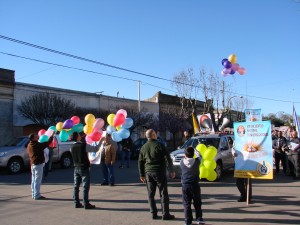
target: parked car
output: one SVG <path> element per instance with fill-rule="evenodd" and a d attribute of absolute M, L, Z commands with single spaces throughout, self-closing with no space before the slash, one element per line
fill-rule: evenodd
<path fill-rule="evenodd" d="M 134 159 L 137 159 L 139 155 L 141 149 L 143 145 L 147 142 L 147 138 L 141 138 L 137 139 L 137 140 L 133 142 L 132 151 L 131 157 Z M 163 146 L 167 147 L 167 144 L 165 140 L 160 137 L 157 137 L 157 139 Z"/>
<path fill-rule="evenodd" d="M 213 159 L 217 162 L 217 166 L 215 170 L 217 174 L 217 180 L 221 179 L 223 171 L 234 167 L 234 159 L 231 152 L 232 148 L 233 140 L 234 139 L 233 135 L 223 134 L 200 134 L 190 138 L 179 149 L 174 151 L 170 153 L 173 163 L 177 177 L 181 176 L 180 162 L 184 155 L 184 149 L 189 146 L 196 148 L 197 145 L 201 143 L 207 146 L 214 146 L 217 150 L 217 156 Z"/>
<path fill-rule="evenodd" d="M 7 169 L 9 173 L 14 174 L 19 173 L 23 171 L 25 167 L 29 167 L 30 163 L 29 156 L 27 150 L 27 145 L 29 142 L 29 138 L 25 136 L 14 139 L 3 146 L 0 147 L 0 167 L 3 167 Z M 53 153 L 52 159 L 53 163 L 60 163 L 62 168 L 69 168 L 72 164 L 72 158 L 70 150 L 71 145 L 74 143 L 73 141 L 61 142 L 58 136 L 54 136 L 57 142 L 56 148 L 54 148 Z"/>

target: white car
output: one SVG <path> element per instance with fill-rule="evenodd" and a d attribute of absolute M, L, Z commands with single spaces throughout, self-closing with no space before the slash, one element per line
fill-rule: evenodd
<path fill-rule="evenodd" d="M 233 135 L 223 134 L 200 134 L 192 137 L 183 144 L 179 149 L 172 152 L 170 154 L 174 167 L 176 174 L 179 178 L 181 175 L 180 162 L 184 155 L 184 148 L 191 146 L 195 149 L 198 144 L 204 144 L 207 146 L 214 146 L 217 150 L 217 156 L 213 159 L 217 162 L 217 166 L 215 170 L 217 174 L 217 179 L 215 180 L 220 180 L 222 176 L 224 170 L 231 169 L 229 168 L 234 168 L 234 159 L 231 152 L 232 148 L 233 140 L 234 139 Z"/>
<path fill-rule="evenodd" d="M 12 174 L 16 174 L 22 172 L 25 167 L 29 167 L 30 163 L 29 156 L 27 150 L 27 145 L 29 141 L 29 137 L 24 136 L 14 139 L 3 146 L 0 147 L 0 167 L 7 168 L 8 172 Z M 57 146 L 53 150 L 52 162 L 55 163 L 59 162 L 63 168 L 69 168 L 72 164 L 72 156 L 70 150 L 71 145 L 74 143 L 73 141 L 61 142 L 57 135 L 53 138 L 55 138 L 57 142 Z"/>

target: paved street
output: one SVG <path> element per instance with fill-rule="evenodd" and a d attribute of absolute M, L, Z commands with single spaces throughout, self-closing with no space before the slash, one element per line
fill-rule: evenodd
<path fill-rule="evenodd" d="M 60 225 L 87 224 L 92 225 L 96 224 L 111 225 L 122 224 L 126 225 L 139 224 L 173 224 L 184 225 L 184 216 L 181 197 L 180 180 L 173 180 L 169 181 L 170 205 L 171 213 L 177 217 L 175 221 L 152 220 L 150 216 L 145 185 L 139 182 L 137 167 L 137 161 L 133 161 L 130 169 L 120 169 L 116 165 L 116 187 L 100 186 L 102 176 L 100 167 L 93 165 L 92 170 L 92 183 L 90 193 L 91 203 L 98 207 L 94 210 L 75 209 L 72 199 L 73 170 L 56 168 L 50 173 L 47 181 L 42 186 L 41 190 L 43 195 L 47 197 L 47 200 L 35 201 L 31 199 L 30 182 L 30 171 L 17 175 L 9 175 L 1 171 L 0 176 L 0 215 L 1 225 L 18 225 L 47 224 Z M 292 178 L 280 174 L 276 176 L 274 180 L 253 180 L 253 203 L 248 206 L 244 203 L 237 202 L 238 193 L 232 171 L 228 171 L 221 182 L 211 182 L 201 181 L 204 218 L 207 224 L 300 224 L 300 181 L 293 182 Z M 159 200 L 157 205 L 160 210 Z"/>

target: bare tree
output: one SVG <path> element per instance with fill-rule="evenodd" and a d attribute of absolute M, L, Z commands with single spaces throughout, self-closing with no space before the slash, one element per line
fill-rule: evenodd
<path fill-rule="evenodd" d="M 75 108 L 75 104 L 70 100 L 68 100 L 56 95 L 47 93 L 40 93 L 29 97 L 22 101 L 20 105 L 17 107 L 22 116 L 32 121 L 36 124 L 47 126 L 54 125 L 58 121 L 62 121 L 66 119 L 71 117 L 74 112 Z"/>

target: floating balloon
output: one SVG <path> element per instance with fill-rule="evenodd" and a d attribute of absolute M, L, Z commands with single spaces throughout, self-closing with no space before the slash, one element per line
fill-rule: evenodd
<path fill-rule="evenodd" d="M 239 64 L 236 63 L 232 64 L 232 65 L 231 69 L 236 71 L 240 68 Z"/>
<path fill-rule="evenodd" d="M 216 172 L 213 170 L 208 170 L 208 174 L 206 178 L 208 181 L 212 181 L 216 180 L 217 176 Z"/>
<path fill-rule="evenodd" d="M 42 134 L 39 138 L 39 142 L 42 143 L 46 142 L 50 139 L 49 138 L 48 136 L 43 134 L 43 136 Z"/>
<path fill-rule="evenodd" d="M 58 122 L 56 125 L 56 127 L 57 131 L 61 131 L 63 128 L 63 123 L 62 122 Z"/>
<path fill-rule="evenodd" d="M 208 173 L 208 169 L 206 168 L 204 167 L 206 166 L 200 166 L 200 176 L 199 174 L 200 179 L 205 178 L 207 177 Z"/>
<path fill-rule="evenodd" d="M 236 55 L 235 54 L 231 54 L 230 56 L 229 54 L 228 61 L 231 62 L 232 64 L 236 63 L 237 59 Z"/>
<path fill-rule="evenodd" d="M 246 73 L 246 69 L 241 67 L 241 68 L 238 69 L 238 72 L 240 75 L 244 75 Z"/>
<path fill-rule="evenodd" d="M 45 134 L 46 132 L 46 130 L 45 129 L 41 129 L 40 131 L 39 129 L 38 135 L 39 137 Z"/>
<path fill-rule="evenodd" d="M 49 129 L 45 132 L 45 134 L 46 136 L 51 137 L 53 135 L 54 131 Z"/>
<path fill-rule="evenodd" d="M 94 142 L 89 135 L 86 135 L 85 139 L 87 144 L 92 145 Z"/>
<path fill-rule="evenodd" d="M 62 130 L 59 135 L 60 140 L 63 142 L 67 141 L 69 137 L 69 134 L 66 132 L 68 131 Z"/>
<path fill-rule="evenodd" d="M 71 129 L 73 126 L 74 125 L 72 120 L 68 119 L 63 123 L 63 127 L 61 128 L 66 129 Z"/>
<path fill-rule="evenodd" d="M 212 147 L 208 147 L 210 148 L 207 148 L 202 157 L 203 157 L 204 160 L 210 160 L 214 159 L 215 155 L 216 157 L 217 152 L 216 148 Z"/>
<path fill-rule="evenodd" d="M 95 120 L 95 116 L 92 114 L 87 114 L 85 117 L 85 123 L 91 126 L 93 126 L 93 124 Z"/>
<path fill-rule="evenodd" d="M 130 135 L 130 131 L 126 129 L 123 128 L 121 129 L 117 132 L 122 139 L 127 139 Z"/>
<path fill-rule="evenodd" d="M 206 145 L 202 144 L 198 144 L 196 147 L 196 150 L 198 150 L 202 156 L 203 156 L 203 155 L 207 148 Z"/>
<path fill-rule="evenodd" d="M 120 142 L 122 140 L 122 136 L 121 138 L 120 135 L 116 132 L 114 132 L 110 135 L 112 136 L 112 140 L 116 142 Z"/>
<path fill-rule="evenodd" d="M 82 132 L 83 130 L 83 126 L 84 128 L 83 124 L 79 123 L 77 124 L 76 124 L 72 127 L 72 131 L 75 132 Z"/>
<path fill-rule="evenodd" d="M 74 116 L 70 119 L 72 120 L 74 125 L 78 124 L 79 122 L 80 124 L 80 118 L 78 116 Z"/>
<path fill-rule="evenodd" d="M 225 61 L 224 63 L 224 67 L 228 69 L 230 69 L 232 67 L 232 63 L 228 61 Z"/>
<path fill-rule="evenodd" d="M 89 135 L 91 139 L 92 140 L 96 142 L 100 140 L 102 135 L 100 132 L 96 131 L 93 132 Z"/>
<path fill-rule="evenodd" d="M 216 168 L 216 164 L 217 165 L 215 160 L 204 160 L 203 164 L 205 167 L 206 168 L 210 170 L 214 170 Z"/>
<path fill-rule="evenodd" d="M 87 134 L 91 134 L 92 132 L 92 127 L 88 125 L 85 125 L 83 128 L 84 133 Z"/>
<path fill-rule="evenodd" d="M 125 121 L 125 116 L 123 114 L 119 113 L 120 114 L 116 114 L 113 120 L 113 126 L 118 126 L 122 125 Z"/>
<path fill-rule="evenodd" d="M 49 130 L 53 130 L 55 133 L 57 130 L 55 126 L 51 126 L 47 129 Z"/>
<path fill-rule="evenodd" d="M 104 121 L 102 118 L 97 118 L 94 123 L 93 125 L 93 129 L 96 128 L 100 128 L 101 129 L 104 125 L 105 122 Z"/>
<path fill-rule="evenodd" d="M 113 122 L 114 120 L 115 114 L 109 114 L 107 118 L 107 121 L 109 125 L 113 126 Z"/>
<path fill-rule="evenodd" d="M 111 134 L 116 131 L 116 128 L 110 125 L 108 125 L 106 129 L 106 132 L 109 134 Z"/>
<path fill-rule="evenodd" d="M 49 145 L 50 148 L 55 148 L 57 146 L 57 142 L 56 138 L 53 138 L 53 140 Z"/>
<path fill-rule="evenodd" d="M 123 109 L 119 109 L 121 110 L 118 110 L 116 114 L 123 114 L 126 119 L 127 115 L 127 111 Z"/>
<path fill-rule="evenodd" d="M 128 117 L 127 117 L 124 122 L 121 126 L 122 128 L 129 129 L 131 126 L 132 128 L 133 122 L 132 118 Z"/>

